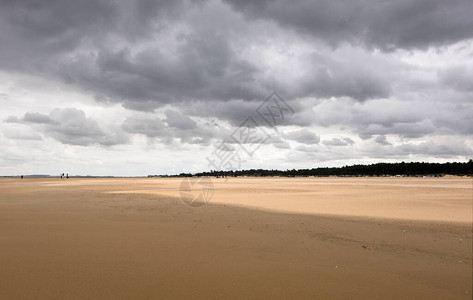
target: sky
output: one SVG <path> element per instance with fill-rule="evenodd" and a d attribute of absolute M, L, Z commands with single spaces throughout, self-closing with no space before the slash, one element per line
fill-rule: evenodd
<path fill-rule="evenodd" d="M 382 162 L 419 161 L 431 162 L 466 161 L 473 157 L 473 2 L 469 0 L 316 0 L 274 1 L 258 0 L 197 0 L 61 1 L 0 0 L 0 175 L 47 174 L 138 176 L 212 170 L 263 168 L 272 169 L 310 168 Z"/>

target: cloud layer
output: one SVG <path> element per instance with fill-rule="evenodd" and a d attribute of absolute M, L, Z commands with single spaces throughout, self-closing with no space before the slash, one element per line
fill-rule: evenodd
<path fill-rule="evenodd" d="M 96 1 L 86 0 L 75 3 L 60 1 L 0 1 L 0 104 L 2 104 L 0 138 L 6 149 L 0 158 L 3 175 L 11 174 L 20 161 L 24 169 L 39 172 L 54 161 L 60 165 L 80 153 L 110 172 L 132 175 L 208 169 L 205 158 L 223 141 L 235 142 L 230 136 L 242 122 L 251 117 L 260 134 L 269 136 L 255 155 L 246 159 L 246 167 L 259 166 L 271 168 L 308 167 L 380 160 L 464 160 L 472 156 L 473 72 L 473 4 L 468 0 L 439 1 L 426 0 L 376 1 L 366 0 L 344 1 L 282 1 L 185 0 L 171 1 Z M 280 118 L 276 127 L 269 126 L 257 113 L 257 108 L 276 90 L 295 113 L 290 117 Z M 144 162 L 151 157 L 163 157 L 163 165 L 157 169 Z M 48 157 L 49 144 L 62 151 L 53 158 Z M 77 172 L 93 172 L 88 165 L 76 164 Z M 142 159 L 128 161 L 138 153 Z"/>

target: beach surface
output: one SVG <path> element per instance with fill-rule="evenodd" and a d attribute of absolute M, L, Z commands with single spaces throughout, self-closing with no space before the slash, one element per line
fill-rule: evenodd
<path fill-rule="evenodd" d="M 442 178 L 168 178 L 0 179 L 0 299 L 149 299 L 154 298 L 177 299 L 262 299 L 472 299 L 472 250 L 473 182 L 470 178 Z"/>

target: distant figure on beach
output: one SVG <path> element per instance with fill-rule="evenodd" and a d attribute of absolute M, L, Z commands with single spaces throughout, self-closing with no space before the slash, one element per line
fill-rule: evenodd
<path fill-rule="evenodd" d="M 64 177 L 64 173 L 61 174 L 61 179 L 65 178 Z"/>
<path fill-rule="evenodd" d="M 66 179 L 69 179 L 69 175 L 67 173 L 66 175 Z"/>
<path fill-rule="evenodd" d="M 25 178 L 23 177 L 25 176 L 21 175 L 21 179 Z"/>

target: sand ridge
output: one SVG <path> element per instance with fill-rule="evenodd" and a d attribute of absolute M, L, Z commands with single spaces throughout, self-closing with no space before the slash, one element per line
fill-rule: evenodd
<path fill-rule="evenodd" d="M 395 219 L 455 222 L 472 224 L 473 180 L 466 178 L 258 178 L 230 178 L 228 179 L 213 179 L 215 192 L 211 200 L 214 203 L 242 206 L 276 211 L 296 213 L 369 217 Z M 153 186 L 153 180 L 145 181 L 149 186 L 145 189 L 136 188 L 132 190 L 125 190 L 121 188 L 107 193 L 165 195 L 171 197 L 180 197 L 177 192 L 179 180 L 173 179 L 163 179 L 168 181 L 168 187 Z"/>

